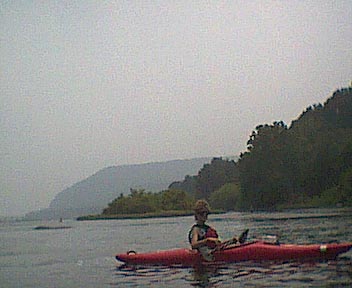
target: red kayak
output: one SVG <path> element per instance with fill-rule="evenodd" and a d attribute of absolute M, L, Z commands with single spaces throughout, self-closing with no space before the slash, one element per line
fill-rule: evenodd
<path fill-rule="evenodd" d="M 260 241 L 256 241 L 230 247 L 213 253 L 213 259 L 210 263 L 230 263 L 244 261 L 264 261 L 268 260 L 287 261 L 295 260 L 298 261 L 302 260 L 306 261 L 319 260 L 331 260 L 336 258 L 339 254 L 344 253 L 352 248 L 352 243 L 315 244 L 305 245 L 279 244 L 273 244 Z M 138 253 L 131 251 L 124 254 L 117 254 L 116 259 L 127 264 L 176 265 L 191 266 L 200 264 L 206 262 L 202 256 L 197 250 L 185 249 L 175 249 L 145 253 Z"/>

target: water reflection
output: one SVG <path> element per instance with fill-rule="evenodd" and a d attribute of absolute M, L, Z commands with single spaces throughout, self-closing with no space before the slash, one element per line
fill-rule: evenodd
<path fill-rule="evenodd" d="M 126 265 L 122 265 L 117 267 L 115 275 L 118 280 L 116 283 L 112 283 L 113 286 L 124 287 L 183 287 L 184 283 L 182 279 L 187 270 L 187 268 L 180 267 L 156 266 Z"/>
<path fill-rule="evenodd" d="M 146 286 L 171 287 L 200 287 L 204 288 L 217 287 L 308 287 L 350 287 L 352 280 L 352 261 L 351 257 L 342 257 L 334 261 L 308 262 L 298 262 L 296 261 L 279 263 L 274 261 L 255 262 L 249 261 L 245 262 L 219 265 L 204 265 L 192 267 L 143 266 L 125 265 L 116 268 L 117 283 L 112 283 L 113 286 L 126 287 L 141 287 Z"/>
<path fill-rule="evenodd" d="M 220 276 L 219 269 L 219 268 L 215 266 L 206 266 L 202 265 L 190 269 L 190 274 L 191 276 L 188 280 L 192 286 L 199 287 L 210 287 L 214 284 L 216 277 Z"/>
<path fill-rule="evenodd" d="M 312 287 L 319 287 L 324 284 L 333 287 L 350 283 L 351 275 L 351 262 L 347 263 L 335 262 L 303 263 L 298 262 L 278 263 L 272 263 L 268 262 L 258 263 L 247 262 L 243 264 L 232 264 L 225 267 L 219 267 L 205 266 L 192 268 L 190 271 L 191 276 L 188 280 L 193 287 L 231 287 L 235 286 L 258 287 L 287 287 L 312 285 Z"/>

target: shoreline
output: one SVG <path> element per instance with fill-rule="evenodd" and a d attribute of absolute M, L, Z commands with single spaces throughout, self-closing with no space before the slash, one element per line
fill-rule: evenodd
<path fill-rule="evenodd" d="M 185 210 L 187 211 L 166 211 L 154 212 L 130 214 L 122 214 L 104 215 L 100 214 L 94 215 L 89 215 L 81 216 L 76 218 L 77 221 L 81 221 L 102 220 L 110 220 L 131 219 L 141 219 L 154 218 L 158 218 L 177 217 L 192 216 L 194 215 L 194 211 L 189 211 Z M 217 211 L 217 210 L 210 213 L 211 214 L 219 214 L 226 213 L 223 211 Z"/>

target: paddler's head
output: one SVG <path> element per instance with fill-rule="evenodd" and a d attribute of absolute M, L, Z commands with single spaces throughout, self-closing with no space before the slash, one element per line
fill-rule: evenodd
<path fill-rule="evenodd" d="M 207 217 L 210 212 L 210 210 L 208 202 L 204 200 L 198 200 L 195 204 L 194 210 L 195 214 L 195 220 L 199 222 L 205 222 L 207 219 Z"/>

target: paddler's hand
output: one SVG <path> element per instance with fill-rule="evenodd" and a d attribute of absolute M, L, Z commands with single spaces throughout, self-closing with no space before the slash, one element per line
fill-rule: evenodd
<path fill-rule="evenodd" d="M 206 239 L 206 245 L 210 248 L 214 249 L 216 247 L 221 244 L 221 242 L 218 238 L 214 238 L 210 237 Z"/>

